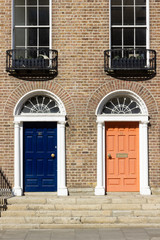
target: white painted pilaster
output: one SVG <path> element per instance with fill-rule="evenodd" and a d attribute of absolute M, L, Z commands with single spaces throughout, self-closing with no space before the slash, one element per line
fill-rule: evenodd
<path fill-rule="evenodd" d="M 105 190 L 103 184 L 103 127 L 104 123 L 102 122 L 97 122 L 97 185 L 95 189 L 95 195 L 103 195 L 105 194 Z"/>
<path fill-rule="evenodd" d="M 140 147 L 140 194 L 143 195 L 150 195 L 151 193 L 150 186 L 149 188 L 148 181 L 149 183 L 148 178 L 148 121 L 143 121 L 139 123 Z"/>
<path fill-rule="evenodd" d="M 23 190 L 22 192 L 21 181 L 21 163 L 20 159 L 21 161 L 20 146 L 20 122 L 15 122 L 14 128 L 15 138 L 14 155 L 15 160 L 14 161 L 14 186 L 13 191 L 14 195 L 18 196 L 22 196 Z"/>
<path fill-rule="evenodd" d="M 68 191 L 66 185 L 66 171 L 65 154 L 65 124 L 66 122 L 64 121 L 60 121 L 62 122 L 58 122 L 57 125 L 58 135 L 57 133 L 58 139 L 57 153 L 58 161 L 58 187 L 57 192 L 58 196 L 66 196 L 68 195 Z"/>

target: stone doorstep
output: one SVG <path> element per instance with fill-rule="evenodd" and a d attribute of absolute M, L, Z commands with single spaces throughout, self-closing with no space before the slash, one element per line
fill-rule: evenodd
<path fill-rule="evenodd" d="M 60 197 L 48 195 L 41 195 L 38 198 L 37 194 L 20 197 L 15 197 L 8 199 L 7 211 L 2 212 L 2 218 L 0 218 L 0 229 L 19 228 L 40 228 L 42 229 L 71 227 L 72 228 L 81 228 L 114 227 L 153 227 L 160 227 L 160 196 L 155 195 L 149 196 L 131 195 L 133 194 L 127 195 L 93 196 L 76 196 Z"/>
<path fill-rule="evenodd" d="M 160 195 L 160 188 L 151 188 L 151 191 L 153 195 Z"/>
<path fill-rule="evenodd" d="M 83 193 L 87 194 L 88 192 L 89 196 L 91 194 L 95 195 L 94 194 L 95 189 L 93 188 L 68 188 L 69 195 L 76 194 L 76 193 L 79 194 L 79 193 L 83 194 Z"/>
<path fill-rule="evenodd" d="M 15 204 L 11 205 L 8 205 L 7 208 L 8 212 L 10 210 L 64 210 L 62 211 L 69 210 L 100 210 L 140 210 L 144 209 L 149 210 L 153 209 L 160 210 L 160 204 L 84 204 L 86 205 L 82 204 Z"/>
<path fill-rule="evenodd" d="M 51 211 L 52 210 L 47 211 L 43 210 L 45 211 L 40 210 L 36 211 L 31 210 L 27 211 L 27 210 L 18 211 L 14 211 L 10 210 L 12 211 L 6 211 L 2 212 L 2 217 L 21 217 L 25 216 L 34 217 L 82 217 L 80 216 L 89 217 L 87 216 L 94 217 L 107 217 L 112 216 L 112 211 L 98 211 L 94 210 L 90 211 L 86 210 L 87 211 L 82 210 L 66 211 L 55 210 Z M 132 215 L 133 217 L 133 214 Z"/>
<path fill-rule="evenodd" d="M 42 197 L 46 196 L 44 197 L 48 196 L 46 197 L 51 196 L 53 197 L 54 195 L 56 197 L 57 196 L 57 192 L 24 192 L 24 196 L 34 196 L 32 197 L 37 196 Z"/>
<path fill-rule="evenodd" d="M 0 226 L 0 230 L 10 229 L 14 230 L 12 229 L 86 229 L 107 228 L 129 228 L 143 228 L 141 227 L 150 228 L 160 228 L 160 223 L 133 223 L 131 226 L 130 224 L 118 223 L 111 224 L 109 223 L 105 224 L 99 223 L 101 224 L 1 224 Z"/>
<path fill-rule="evenodd" d="M 7 203 L 10 204 L 31 204 L 47 204 L 45 203 L 52 204 L 65 204 L 63 203 L 72 204 L 89 204 L 102 203 L 107 204 L 105 203 L 125 204 L 129 203 L 128 204 L 134 203 L 132 204 L 138 203 L 136 204 L 149 203 L 156 204 L 160 203 L 160 195 L 143 196 L 137 195 L 134 196 L 130 194 L 130 195 L 119 196 L 115 195 L 95 196 L 74 196 L 60 197 L 48 195 L 49 196 L 41 195 L 39 196 L 35 195 L 31 195 L 19 197 L 14 197 L 7 199 Z"/>
<path fill-rule="evenodd" d="M 14 210 L 10 210 L 1 212 L 1 216 L 4 217 L 21 217 L 23 216 L 34 217 L 79 217 L 83 216 L 84 217 L 112 217 L 110 216 L 117 217 L 121 216 L 140 217 L 160 217 L 160 210 L 152 211 L 154 210 L 46 210 L 17 210 L 17 212 L 14 208 Z"/>
<path fill-rule="evenodd" d="M 15 217 L 4 217 L 0 218 L 0 223 L 3 224 L 15 224 L 15 221 L 16 223 L 17 224 L 108 224 L 106 223 L 115 224 L 121 223 L 123 224 L 127 224 L 132 226 L 132 224 L 156 224 L 160 224 L 160 217 L 130 217 L 126 216 L 112 217 L 30 217 L 27 216 L 23 217 L 16 217 L 16 221 L 15 220 Z"/>

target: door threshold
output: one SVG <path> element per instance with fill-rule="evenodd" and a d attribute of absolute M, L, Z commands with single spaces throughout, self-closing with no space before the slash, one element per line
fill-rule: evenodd
<path fill-rule="evenodd" d="M 45 195 L 49 196 L 49 195 L 53 196 L 57 196 L 57 192 L 24 192 L 24 196 L 47 196 Z"/>
<path fill-rule="evenodd" d="M 106 192 L 106 195 L 124 195 L 122 196 L 127 195 L 140 195 L 140 192 Z"/>

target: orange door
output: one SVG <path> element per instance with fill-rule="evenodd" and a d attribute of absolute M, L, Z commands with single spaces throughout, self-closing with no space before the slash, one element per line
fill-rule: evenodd
<path fill-rule="evenodd" d="M 115 122 L 107 122 L 106 125 L 106 192 L 135 192 L 139 191 L 139 124 L 136 122 L 121 122 L 123 123 Z"/>

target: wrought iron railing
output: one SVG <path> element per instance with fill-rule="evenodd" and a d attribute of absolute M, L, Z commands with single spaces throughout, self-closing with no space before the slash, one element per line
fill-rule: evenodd
<path fill-rule="evenodd" d="M 155 73 L 156 71 L 156 52 L 155 50 L 143 49 L 138 49 L 140 48 L 135 49 L 129 48 L 131 49 L 113 49 L 104 51 L 104 68 L 105 72 L 110 72 L 117 70 L 141 70 L 150 71 Z"/>
<path fill-rule="evenodd" d="M 7 199 L 3 197 L 0 197 L 0 218 L 1 216 L 1 211 L 5 211 L 7 208 Z"/>
<path fill-rule="evenodd" d="M 56 73 L 58 70 L 58 52 L 57 50 L 43 49 L 28 48 L 26 49 L 17 49 L 7 50 L 6 53 L 6 71 L 13 73 L 22 72 L 27 70 L 31 71 L 35 73 L 44 72 L 52 74 Z"/>
<path fill-rule="evenodd" d="M 12 187 L 8 179 L 0 167 L 0 197 L 5 196 L 10 196 L 12 193 Z"/>

